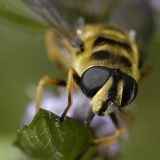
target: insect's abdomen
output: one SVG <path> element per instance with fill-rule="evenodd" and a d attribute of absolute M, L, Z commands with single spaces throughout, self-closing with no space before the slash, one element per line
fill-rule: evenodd
<path fill-rule="evenodd" d="M 137 80 L 140 78 L 138 65 L 139 63 L 139 57 L 137 47 L 133 40 L 130 36 L 123 32 L 117 29 L 100 25 L 92 25 L 90 26 L 86 26 L 84 38 L 85 49 L 82 53 L 78 53 L 76 58 L 77 60 L 74 66 L 77 71 L 80 75 L 84 72 L 85 69 L 91 66 L 97 65 L 100 66 L 106 66 L 112 68 L 118 68 L 122 71 L 128 74 L 129 74 Z"/>

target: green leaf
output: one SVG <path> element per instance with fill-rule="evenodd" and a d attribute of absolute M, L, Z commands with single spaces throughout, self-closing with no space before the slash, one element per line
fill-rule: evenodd
<path fill-rule="evenodd" d="M 24 126 L 18 133 L 17 138 L 15 142 L 15 145 L 19 147 L 23 152 L 31 157 L 39 159 L 61 160 L 62 159 L 73 160 L 77 157 L 87 144 L 89 144 L 94 138 L 94 134 L 90 128 L 88 127 L 82 126 L 80 125 L 72 119 L 67 117 L 65 122 L 64 123 L 61 128 L 57 127 L 56 126 L 55 124 L 59 118 L 59 117 L 48 111 L 44 110 L 41 109 L 37 115 L 35 117 L 32 122 L 29 126 Z M 92 159 L 96 152 L 95 153 L 96 149 L 95 147 L 90 147 L 88 151 L 84 155 L 81 159 L 86 160 Z"/>

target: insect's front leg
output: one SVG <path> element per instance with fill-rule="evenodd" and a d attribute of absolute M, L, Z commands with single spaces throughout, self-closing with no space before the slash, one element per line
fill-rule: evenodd
<path fill-rule="evenodd" d="M 109 144 L 110 143 L 114 142 L 114 141 L 119 139 L 122 135 L 128 131 L 131 124 L 131 119 L 129 118 L 131 118 L 127 113 L 122 111 L 121 113 L 120 111 L 122 118 L 128 123 L 124 126 L 121 126 L 118 119 L 117 118 L 114 112 L 110 114 L 110 117 L 116 128 L 116 130 L 114 134 L 113 135 L 100 138 L 95 139 L 92 143 L 92 145 L 107 143 Z"/>
<path fill-rule="evenodd" d="M 64 80 L 60 80 L 51 78 L 47 76 L 46 76 L 42 78 L 41 78 L 38 84 L 37 90 L 36 103 L 36 111 L 38 112 L 39 111 L 42 97 L 44 85 L 49 84 L 60 86 L 66 86 L 66 81 Z"/>
<path fill-rule="evenodd" d="M 73 89 L 73 85 L 75 81 L 78 85 L 79 84 L 80 78 L 76 71 L 72 68 L 69 70 L 67 84 L 66 88 L 67 96 L 68 103 L 67 101 L 67 107 L 65 109 L 58 122 L 56 123 L 57 127 L 61 127 L 65 119 L 68 112 L 72 106 Z"/>
<path fill-rule="evenodd" d="M 115 127 L 115 131 L 114 134 L 107 136 L 99 138 L 94 139 L 91 143 L 90 146 L 97 145 L 105 144 L 106 145 L 104 146 L 109 145 L 120 140 L 124 135 L 128 134 L 129 129 L 131 124 L 131 119 L 129 118 L 131 118 L 127 113 L 122 111 L 123 112 L 119 111 L 120 112 L 118 116 L 122 116 L 121 117 L 117 117 L 117 113 L 114 113 L 114 112 L 109 115 Z M 124 120 L 124 123 L 121 122 Z"/>
<path fill-rule="evenodd" d="M 122 127 L 119 123 L 119 122 L 115 114 L 116 113 L 111 113 L 110 115 L 111 119 L 114 124 L 116 129 L 115 128 L 115 133 L 113 135 L 109 135 L 108 137 L 108 135 L 104 137 L 94 139 L 94 140 L 89 143 L 84 147 L 76 158 L 76 160 L 80 160 L 85 154 L 88 150 L 89 148 L 95 145 L 106 144 L 110 144 L 114 142 L 115 141 L 119 140 L 119 139 L 122 135 L 128 131 L 128 128 L 129 126 Z M 122 114 L 122 118 L 124 118 L 128 123 L 129 118 L 128 120 L 129 116 L 128 118 L 125 113 L 125 116 L 123 112 Z M 130 122 L 129 123 L 130 125 Z"/>
<path fill-rule="evenodd" d="M 94 117 L 95 115 L 92 110 L 91 107 L 88 113 L 88 115 L 85 121 L 84 120 L 84 125 L 89 126 L 90 124 L 90 123 Z"/>

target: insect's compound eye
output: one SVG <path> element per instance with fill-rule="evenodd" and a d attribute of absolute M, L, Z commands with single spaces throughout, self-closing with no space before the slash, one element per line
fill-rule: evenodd
<path fill-rule="evenodd" d="M 137 83 L 134 79 L 134 78 L 124 73 L 122 74 L 123 84 L 123 90 L 122 97 L 121 106 L 119 107 L 123 107 L 129 104 L 134 100 L 136 96 L 138 91 L 138 87 Z"/>
<path fill-rule="evenodd" d="M 111 69 L 106 67 L 100 66 L 94 66 L 89 68 L 82 74 L 81 79 L 81 89 L 82 91 L 87 97 L 91 98 L 97 93 L 99 89 L 101 89 L 106 82 L 109 78 L 111 74 Z"/>

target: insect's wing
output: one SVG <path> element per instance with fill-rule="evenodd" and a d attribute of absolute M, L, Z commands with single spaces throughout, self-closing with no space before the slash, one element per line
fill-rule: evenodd
<path fill-rule="evenodd" d="M 66 1 L 62 0 L 22 0 L 33 10 L 37 13 L 48 23 L 57 30 L 63 34 L 75 41 L 74 37 L 77 37 L 76 30 L 77 27 L 83 23 L 76 25 L 76 21 L 79 17 L 83 17 L 86 23 L 92 23 L 96 22 L 101 23 L 112 24 L 122 29 L 129 30 L 134 29 L 137 33 L 137 39 L 140 44 L 145 43 L 149 40 L 153 30 L 153 10 L 150 4 L 146 1 L 140 1 L 130 0 L 128 1 L 124 0 L 118 3 L 117 0 L 112 1 L 108 0 L 109 1 L 103 0 L 83 0 L 79 1 L 71 0 Z M 136 8 L 136 13 L 135 11 Z"/>
<path fill-rule="evenodd" d="M 128 0 L 130 1 L 124 0 L 113 9 L 115 10 L 112 10 L 112 14 L 110 16 L 109 23 L 110 23 L 121 28 L 126 30 L 127 31 L 134 31 L 135 35 L 135 38 L 138 45 L 138 47 L 140 51 L 140 65 L 139 63 L 140 69 L 147 55 L 147 53 L 150 41 L 153 34 L 154 28 L 154 16 L 153 9 L 151 5 L 148 1 Z"/>
<path fill-rule="evenodd" d="M 61 35 L 68 40 L 70 44 L 74 47 L 81 48 L 83 47 L 83 43 L 80 39 L 79 37 L 80 35 L 79 34 L 83 32 L 84 21 L 81 17 L 85 18 L 86 23 L 101 22 L 105 21 L 103 20 L 104 18 L 106 23 L 107 21 L 107 17 L 109 10 L 108 8 L 109 4 L 104 0 L 95 0 L 91 1 L 87 0 L 78 1 L 70 0 L 66 1 L 62 0 L 21 0 L 31 9 L 42 19 Z M 77 32 L 77 31 L 81 31 L 82 32 Z"/>
<path fill-rule="evenodd" d="M 46 30 L 45 39 L 49 58 L 55 63 L 57 64 L 61 71 L 64 76 L 67 76 L 64 74 L 67 74 L 67 69 L 71 67 L 72 57 L 70 54 L 71 50 L 70 52 L 71 47 L 75 47 L 79 48 L 82 46 L 82 42 L 78 36 L 77 31 L 77 29 L 71 25 L 70 24 L 67 20 L 66 11 L 66 3 L 62 3 L 62 1 L 60 0 L 59 1 L 55 0 L 23 0 L 24 3 L 35 13 L 34 15 L 41 20 L 49 25 L 51 29 L 47 31 Z M 60 14 L 64 12 L 66 14 Z"/>
<path fill-rule="evenodd" d="M 59 0 L 23 0 L 24 3 L 28 5 L 30 9 L 31 9 L 35 12 L 37 16 L 36 18 L 39 18 L 48 24 L 52 29 L 52 30 L 47 31 L 45 38 L 49 56 L 49 57 L 53 62 L 58 64 L 58 65 L 65 74 L 66 63 L 67 64 L 67 68 L 71 68 L 72 57 L 70 53 L 72 53 L 72 48 L 75 47 L 82 49 L 83 47 L 83 43 L 80 39 L 80 37 L 83 33 L 83 29 L 84 23 L 83 18 L 84 18 L 87 23 L 101 21 L 100 15 L 103 15 L 100 13 L 106 10 L 107 5 L 104 5 L 105 1 L 101 0 L 102 1 L 100 4 L 98 0 L 96 0 L 92 1 L 92 2 L 84 0 L 80 1 L 68 0 L 69 1 Z M 55 30 L 56 31 L 60 34 L 59 35 L 55 34 Z"/>
<path fill-rule="evenodd" d="M 46 22 L 55 30 L 61 35 L 65 37 L 71 44 L 74 47 L 80 47 L 81 43 L 82 43 L 81 41 L 76 34 L 76 30 L 73 31 L 71 28 L 71 27 L 68 22 L 64 20 L 60 14 L 61 13 L 63 12 L 63 6 L 64 6 L 61 1 L 51 0 L 23 0 L 23 2 L 27 4 L 29 7 L 30 8 Z"/>

